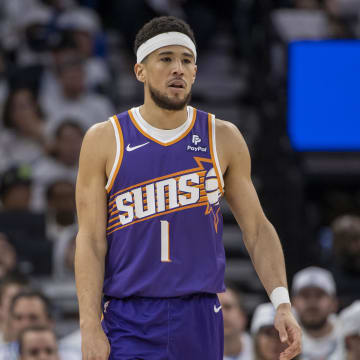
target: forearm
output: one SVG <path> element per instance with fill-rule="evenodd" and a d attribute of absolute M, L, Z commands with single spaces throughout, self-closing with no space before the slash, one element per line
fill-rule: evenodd
<path fill-rule="evenodd" d="M 79 230 L 77 237 L 77 244 L 75 258 L 75 274 L 80 317 L 80 327 L 96 326 L 100 324 L 101 312 L 101 305 L 102 291 L 104 276 L 104 269 L 106 249 L 102 247 L 91 245 L 92 241 L 88 238 L 84 238 L 89 236 L 80 232 Z"/>
<path fill-rule="evenodd" d="M 271 293 L 276 287 L 287 287 L 287 282 L 284 257 L 280 241 L 274 228 L 268 220 L 266 220 L 259 224 L 253 232 L 243 232 L 245 243 L 256 271 L 269 297 Z"/>

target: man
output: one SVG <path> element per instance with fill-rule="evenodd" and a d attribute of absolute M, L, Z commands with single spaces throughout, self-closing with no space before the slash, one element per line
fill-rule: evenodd
<path fill-rule="evenodd" d="M 294 276 L 292 290 L 293 297 L 292 302 L 297 314 L 303 330 L 303 350 L 301 359 L 306 360 L 319 360 L 326 359 L 336 351 L 339 341 L 338 327 L 336 322 L 335 315 L 337 308 L 336 289 L 334 280 L 330 272 L 324 269 L 316 267 L 310 267 L 300 271 Z"/>
<path fill-rule="evenodd" d="M 11 273 L 2 278 L 0 284 L 0 344 L 5 343 L 9 341 L 9 315 L 10 305 L 14 296 L 23 290 L 28 286 L 28 279 L 23 275 L 19 273 Z M 0 241 L 1 239 L 1 233 L 0 235 Z"/>
<path fill-rule="evenodd" d="M 196 48 L 193 33 L 186 23 L 173 17 L 159 17 L 146 24 L 139 32 L 135 41 L 137 61 L 134 69 L 137 79 L 144 84 L 144 105 L 123 113 L 93 127 L 85 136 L 81 152 L 76 196 L 79 222 L 75 266 L 80 312 L 83 359 L 113 359 L 223 359 L 223 323 L 220 305 L 216 294 L 224 291 L 225 254 L 221 240 L 222 224 L 219 201 L 225 187 L 226 197 L 243 232 L 244 240 L 260 277 L 277 310 L 275 322 L 283 342 L 290 344 L 281 356 L 282 360 L 293 358 L 300 350 L 300 329 L 292 316 L 288 297 L 284 261 L 280 242 L 273 227 L 265 217 L 250 178 L 250 159 L 246 145 L 236 127 L 211 115 L 187 106 L 196 73 Z M 102 292 L 105 296 L 103 330 L 99 323 Z"/>
<path fill-rule="evenodd" d="M 254 313 L 251 324 L 251 333 L 253 337 L 254 347 L 254 357 L 251 359 L 262 360 L 278 360 L 286 345 L 280 341 L 277 330 L 274 326 L 275 310 L 271 303 L 265 303 L 257 306 Z"/>
<path fill-rule="evenodd" d="M 24 328 L 20 333 L 18 346 L 19 350 L 19 360 L 81 360 L 81 355 L 77 350 L 70 346 L 62 345 L 64 346 L 58 346 L 58 344 L 55 333 L 52 327 L 46 326 L 35 325 Z"/>
<path fill-rule="evenodd" d="M 339 295 L 339 301 L 342 308 L 347 307 L 359 298 L 360 290 L 360 284 L 359 280 L 360 272 L 360 216 L 353 214 L 346 214 L 338 217 L 332 222 L 331 227 L 333 234 L 333 253 L 334 257 L 330 268 L 333 274 Z"/>
<path fill-rule="evenodd" d="M 53 327 L 53 322 L 50 310 L 50 302 L 42 293 L 31 289 L 27 289 L 20 292 L 13 297 L 10 305 L 9 328 L 8 343 L 0 348 L 0 360 L 4 359 L 8 360 L 17 359 L 18 351 L 18 341 L 20 333 L 27 327 L 32 326 L 44 326 Z"/>
<path fill-rule="evenodd" d="M 339 316 L 340 320 L 340 324 L 341 334 L 343 341 L 343 355 L 336 357 L 330 359 L 333 360 L 341 359 L 348 360 L 355 360 L 360 359 L 360 299 L 348 307 L 341 312 Z"/>
<path fill-rule="evenodd" d="M 252 344 L 250 336 L 245 331 L 247 319 L 241 303 L 240 296 L 236 289 L 232 286 L 226 285 L 226 292 L 218 294 L 222 310 L 224 325 L 224 360 L 249 360 L 253 359 L 252 350 Z"/>
<path fill-rule="evenodd" d="M 31 170 L 26 164 L 21 166 L 14 166 L 6 170 L 0 177 L 0 199 L 2 206 L 1 210 L 6 211 L 26 211 L 30 209 L 30 203 L 32 191 L 32 187 Z"/>
<path fill-rule="evenodd" d="M 56 337 L 54 332 L 51 328 L 42 326 L 33 326 L 24 329 L 20 334 L 19 341 L 19 360 L 60 360 L 59 356 L 57 342 Z"/>

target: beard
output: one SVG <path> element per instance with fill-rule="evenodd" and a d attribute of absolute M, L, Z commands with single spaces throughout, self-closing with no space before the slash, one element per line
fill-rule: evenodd
<path fill-rule="evenodd" d="M 156 105 L 163 109 L 173 111 L 178 111 L 184 109 L 185 106 L 190 102 L 191 98 L 191 92 L 188 93 L 183 100 L 175 100 L 171 99 L 165 94 L 163 94 L 159 91 L 154 88 L 149 84 L 149 89 L 152 100 L 154 101 Z"/>
<path fill-rule="evenodd" d="M 323 328 L 327 322 L 327 317 L 326 317 L 324 318 L 323 318 L 315 320 L 301 319 L 301 322 L 303 326 L 306 330 L 319 330 Z"/>

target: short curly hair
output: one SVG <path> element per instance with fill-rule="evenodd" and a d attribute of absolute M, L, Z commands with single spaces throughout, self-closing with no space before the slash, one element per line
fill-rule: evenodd
<path fill-rule="evenodd" d="M 135 39 L 134 46 L 134 51 L 136 56 L 138 48 L 145 42 L 153 37 L 162 33 L 171 32 L 179 32 L 189 36 L 196 46 L 196 43 L 193 31 L 188 24 L 184 21 L 180 19 L 173 16 L 162 16 L 160 17 L 156 17 L 151 20 L 144 25 L 138 32 Z"/>

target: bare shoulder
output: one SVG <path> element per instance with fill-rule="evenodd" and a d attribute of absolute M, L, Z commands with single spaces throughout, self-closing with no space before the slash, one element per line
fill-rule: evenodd
<path fill-rule="evenodd" d="M 105 140 L 109 141 L 109 138 L 111 138 L 113 134 L 113 128 L 111 123 L 110 120 L 108 120 L 103 122 L 97 123 L 89 128 L 86 133 L 84 140 L 91 141 L 89 142 L 96 141 L 105 141 Z"/>
<path fill-rule="evenodd" d="M 113 147 L 115 147 L 115 137 L 113 128 L 110 120 L 98 123 L 89 128 L 84 137 L 82 148 L 82 155 L 86 155 L 90 156 L 93 160 L 101 158 L 101 159 L 106 160 L 113 151 Z"/>
<path fill-rule="evenodd" d="M 225 169 L 224 170 L 228 168 L 231 162 L 235 159 L 243 158 L 246 162 L 249 158 L 249 153 L 248 148 L 244 139 L 242 135 L 237 126 L 230 122 L 225 120 L 215 119 L 216 138 L 216 142 L 217 150 L 220 161 L 222 163 L 221 167 Z"/>

